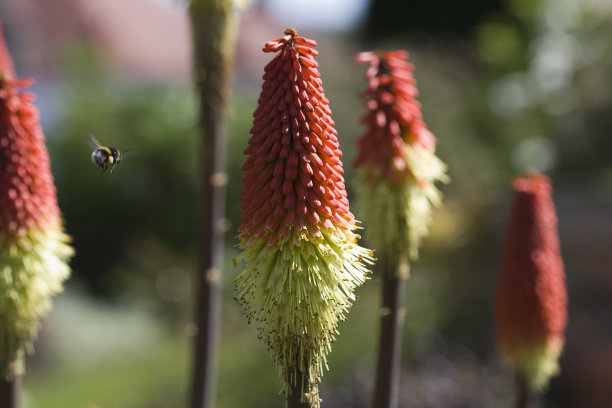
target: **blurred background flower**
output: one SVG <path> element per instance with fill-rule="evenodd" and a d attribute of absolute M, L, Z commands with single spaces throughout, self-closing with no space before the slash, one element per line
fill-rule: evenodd
<path fill-rule="evenodd" d="M 560 372 L 558 361 L 564 346 L 564 333 L 567 322 L 567 294 L 564 269 L 560 251 L 556 214 L 552 196 L 552 187 L 549 179 L 544 175 L 535 174 L 517 177 L 512 184 L 515 195 L 508 223 L 508 229 L 501 271 L 496 292 L 496 322 L 498 343 L 506 363 L 518 372 L 520 383 L 532 393 L 540 393 L 545 390 L 551 378 Z"/>
<path fill-rule="evenodd" d="M 358 140 L 359 151 L 354 164 L 358 169 L 358 189 L 362 208 L 360 212 L 365 224 L 368 238 L 385 262 L 391 265 L 391 274 L 395 275 L 399 266 L 407 270 L 409 260 L 418 260 L 418 251 L 423 239 L 430 230 L 432 208 L 441 205 L 441 194 L 435 183 L 448 180 L 446 166 L 435 154 L 435 138 L 423 122 L 420 105 L 417 101 L 418 90 L 413 75 L 414 66 L 407 61 L 408 51 L 362 52 L 357 55 L 357 61 L 371 65 L 366 72 L 368 86 L 362 95 L 367 98 L 366 111 L 361 120 L 367 129 Z"/>
<path fill-rule="evenodd" d="M 445 198 L 407 289 L 404 358 L 401 403 L 406 406 L 475 407 L 507 406 L 512 399 L 513 378 L 499 363 L 491 307 L 510 200 L 507 184 L 515 174 L 533 167 L 549 174 L 554 183 L 560 234 L 571 300 L 561 374 L 552 380 L 545 399 L 558 407 L 607 407 L 611 399 L 612 335 L 607 328 L 612 305 L 609 251 L 606 244 L 612 225 L 612 167 L 610 162 L 612 118 L 612 7 L 608 1 L 523 0 L 410 2 L 398 0 L 369 0 L 352 24 L 339 29 L 307 27 L 301 15 L 324 12 L 317 6 L 296 6 L 297 16 L 284 15 L 271 1 L 253 1 L 241 12 L 235 87 L 229 123 L 228 229 L 234 232 L 239 224 L 243 152 L 261 85 L 261 72 L 268 60 L 260 45 L 290 25 L 319 42 L 318 60 L 346 164 L 356 158 L 355 139 L 364 131 L 357 121 L 362 112 L 363 66 L 352 63 L 355 53 L 364 49 L 409 49 L 415 68 L 425 122 L 438 140 L 437 154 L 448 166 L 452 183 L 442 188 Z M 6 37 L 20 75 L 37 78 L 34 87 L 52 161 L 60 205 L 77 252 L 73 264 L 73 277 L 44 325 L 24 384 L 27 406 L 47 408 L 94 405 L 104 407 L 168 408 L 184 406 L 187 393 L 192 288 L 195 187 L 196 106 L 190 83 L 190 47 L 185 2 L 170 0 L 103 1 L 63 0 L 48 2 L 0 0 L 0 19 L 4 20 Z M 231 299 L 232 271 L 225 276 L 218 407 L 265 407 L 282 404 L 276 373 L 264 348 Z M 363 317 L 342 323 L 320 394 L 329 406 L 367 406 L 372 387 L 375 339 L 362 337 L 376 320 L 378 290 L 364 285 L 350 313 Z M 111 176 L 98 174 L 90 162 L 87 135 L 90 130 L 103 142 L 134 150 Z M 232 234 L 228 234 L 226 266 L 231 271 L 231 260 L 238 252 Z M 344 177 L 349 187 L 356 173 L 347 165 Z M 183 287 L 170 288 L 173 273 Z"/>

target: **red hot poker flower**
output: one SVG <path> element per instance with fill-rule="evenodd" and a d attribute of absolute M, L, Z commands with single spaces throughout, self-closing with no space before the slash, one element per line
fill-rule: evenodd
<path fill-rule="evenodd" d="M 502 353 L 508 365 L 517 369 L 526 379 L 532 391 L 540 391 L 547 386 L 549 379 L 559 371 L 558 360 L 564 344 L 564 332 L 567 321 L 567 296 L 563 263 L 561 257 L 556 214 L 551 195 L 552 191 L 550 180 L 541 174 L 517 178 L 514 182 L 515 198 L 511 213 L 502 269 L 498 284 L 496 302 L 496 315 L 498 342 Z"/>
<path fill-rule="evenodd" d="M 371 252 L 357 245 L 356 223 L 349 209 L 337 134 L 317 67 L 315 42 L 300 36 L 292 29 L 288 29 L 285 36 L 267 43 L 262 51 L 276 54 L 265 68 L 264 80 L 246 154 L 240 235 L 243 252 L 235 261 L 245 263 L 244 269 L 236 280 L 235 296 L 242 305 L 249 320 L 256 319 L 261 338 L 267 343 L 281 375 L 285 378 L 287 389 L 303 390 L 301 399 L 319 407 L 317 386 L 338 325 L 355 299 L 354 290 L 365 281 L 367 271 L 364 263 L 371 263 Z"/>
<path fill-rule="evenodd" d="M 62 284 L 70 272 L 66 262 L 73 250 L 65 243 L 70 239 L 64 234 L 43 133 L 38 121 L 38 112 L 33 105 L 34 95 L 20 91 L 32 82 L 27 80 L 15 80 L 12 61 L 0 33 L 0 323 L 0 374 L 10 379 L 14 375 L 22 373 L 25 350 L 31 349 L 31 343 L 36 335 L 40 318 L 49 311 L 51 297 L 61 290 Z"/>
<path fill-rule="evenodd" d="M 368 229 L 368 238 L 383 255 L 393 258 L 398 257 L 401 264 L 407 263 L 409 258 L 416 259 L 422 238 L 427 234 L 431 218 L 431 207 L 440 204 L 441 194 L 435 185 L 436 181 L 448 181 L 445 165 L 435 155 L 435 138 L 423 122 L 420 104 L 416 99 L 418 92 L 413 74 L 413 65 L 407 62 L 408 55 L 407 51 L 392 51 L 382 53 L 364 52 L 357 55 L 357 61 L 370 64 L 366 74 L 369 86 L 362 96 L 369 98 L 366 105 L 367 111 L 361 119 L 368 129 L 358 140 L 359 152 L 354 164 L 359 170 L 360 182 L 358 186 L 362 207 L 361 215 Z"/>

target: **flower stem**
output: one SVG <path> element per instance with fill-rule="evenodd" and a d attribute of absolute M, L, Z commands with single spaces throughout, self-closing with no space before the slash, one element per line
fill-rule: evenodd
<path fill-rule="evenodd" d="M 543 405 L 540 396 L 540 395 L 532 393 L 529 389 L 525 376 L 517 371 L 515 385 L 516 383 L 516 399 L 515 408 L 539 408 Z"/>
<path fill-rule="evenodd" d="M 4 408 L 19 408 L 19 399 L 21 388 L 21 376 L 16 375 L 12 381 L 8 381 L 4 376 L 0 376 L 0 406 Z"/>
<path fill-rule="evenodd" d="M 304 376 L 302 372 L 296 369 L 295 374 L 295 378 L 288 378 L 287 382 L 289 385 L 289 389 L 286 396 L 286 402 L 287 400 L 286 408 L 310 408 L 311 406 L 308 402 L 303 401 L 302 397 L 304 393 L 304 388 L 305 380 Z"/>
<path fill-rule="evenodd" d="M 220 293 L 223 259 L 223 247 L 225 228 L 224 217 L 227 177 L 225 170 L 226 143 L 225 114 L 233 63 L 234 44 L 233 19 L 233 5 L 231 0 L 193 0 L 190 6 L 194 53 L 194 75 L 199 97 L 200 113 L 199 119 L 201 138 L 199 160 L 200 166 L 198 208 L 198 260 L 196 313 L 197 335 L 195 341 L 195 351 L 192 390 L 192 408 L 206 408 L 214 406 L 216 379 L 216 352 L 219 334 L 220 318 Z"/>
<path fill-rule="evenodd" d="M 400 370 L 401 364 L 402 337 L 405 315 L 405 310 L 403 306 L 405 287 L 405 282 L 408 274 L 395 273 L 394 267 L 387 262 L 379 262 L 382 289 L 381 314 L 377 365 L 373 404 L 373 408 L 398 408 Z"/>
<path fill-rule="evenodd" d="M 526 380 L 524 376 L 520 373 L 516 373 L 516 408 L 528 408 L 528 393 Z"/>

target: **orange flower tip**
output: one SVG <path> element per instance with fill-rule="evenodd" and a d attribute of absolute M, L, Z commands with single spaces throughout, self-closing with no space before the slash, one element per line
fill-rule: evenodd
<path fill-rule="evenodd" d="M 356 53 L 355 59 L 357 62 L 364 63 L 374 61 L 378 59 L 379 58 L 377 54 L 376 53 L 371 51 L 366 51 L 368 52 L 361 52 L 357 54 Z"/>
<path fill-rule="evenodd" d="M 409 55 L 409 52 L 405 50 L 396 50 L 392 51 L 389 51 L 385 53 L 385 55 L 389 60 L 396 59 L 400 60 L 404 60 L 408 59 Z M 412 64 L 408 64 L 411 65 L 412 67 Z"/>
<path fill-rule="evenodd" d="M 517 192 L 532 193 L 536 193 L 540 192 L 544 193 L 548 192 L 552 190 L 550 180 L 547 176 L 541 174 L 536 172 L 530 172 L 524 176 L 518 177 L 514 179 L 512 184 L 515 191 Z"/>
<path fill-rule="evenodd" d="M 312 58 L 319 53 L 311 48 L 318 44 L 314 41 L 303 37 L 297 36 L 297 32 L 294 28 L 289 28 L 284 31 L 286 35 L 266 43 L 261 51 L 266 52 L 277 52 L 282 51 L 286 46 L 290 47 L 287 51 L 290 57 L 294 58 L 299 55 L 299 61 L 308 68 L 316 68 L 317 64 Z M 297 72 L 290 75 L 297 82 L 297 77 L 296 73 L 300 73 L 304 70 L 297 61 L 291 62 L 292 68 Z M 264 79 L 267 79 L 267 75 L 269 71 L 274 71 L 277 67 L 278 61 L 272 60 L 265 68 L 266 74 L 264 74 Z M 293 93 L 306 92 L 308 87 L 297 88 L 293 88 Z M 307 76 L 317 78 L 321 75 L 317 72 L 306 72 Z M 285 64 L 279 68 L 288 71 L 289 66 Z M 317 83 L 313 89 L 318 90 L 320 83 Z M 298 81 L 298 85 L 305 85 Z M 311 88 L 307 92 L 312 92 Z M 316 79 L 312 79 L 316 82 Z"/>

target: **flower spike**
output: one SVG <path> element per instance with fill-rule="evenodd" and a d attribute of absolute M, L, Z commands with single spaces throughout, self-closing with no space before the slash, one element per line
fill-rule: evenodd
<path fill-rule="evenodd" d="M 43 133 L 38 121 L 38 112 L 33 104 L 34 95 L 20 91 L 31 84 L 32 80 L 16 80 L 12 61 L 0 33 L 0 374 L 10 381 L 24 372 L 24 354 L 32 350 L 32 343 L 36 336 L 40 319 L 51 309 L 51 297 L 62 290 L 62 284 L 70 272 L 67 262 L 74 250 L 68 245 L 69 238 L 64 232 L 50 166 L 49 156 L 45 146 Z"/>
<path fill-rule="evenodd" d="M 319 406 L 318 385 L 340 320 L 344 319 L 355 297 L 354 290 L 364 282 L 368 272 L 366 264 L 372 264 L 372 252 L 358 245 L 357 225 L 348 203 L 337 135 L 314 57 L 318 54 L 313 48 L 317 42 L 299 36 L 294 29 L 287 29 L 284 36 L 265 44 L 262 51 L 275 54 L 264 70 L 262 90 L 256 109 L 244 166 L 244 190 L 242 198 L 242 223 L 239 230 L 242 252 L 234 262 L 244 262 L 244 268 L 235 281 L 235 297 L 242 306 L 249 321 L 257 321 L 260 337 L 266 342 L 280 373 L 285 380 L 287 396 L 294 390 L 299 391 L 301 400 Z"/>
<path fill-rule="evenodd" d="M 515 195 L 510 217 L 502 268 L 498 283 L 496 301 L 496 317 L 498 344 L 507 364 L 521 374 L 532 392 L 542 391 L 547 385 L 551 377 L 559 372 L 558 360 L 564 344 L 564 332 L 567 321 L 567 295 L 563 262 L 561 257 L 556 214 L 552 197 L 552 188 L 549 178 L 539 174 L 515 178 L 513 185 Z"/>
<path fill-rule="evenodd" d="M 358 141 L 359 152 L 354 164 L 359 170 L 359 180 L 358 189 L 361 201 L 361 215 L 368 230 L 368 241 L 392 264 L 408 265 L 409 260 L 417 259 L 420 243 L 429 230 L 432 206 L 440 206 L 441 194 L 435 185 L 437 181 L 448 182 L 446 166 L 435 154 L 435 138 L 423 122 L 420 105 L 416 100 L 418 92 L 413 74 L 413 65 L 407 62 L 408 52 L 399 51 L 357 53 L 356 61 L 369 64 L 366 74 L 368 87 L 362 96 L 368 99 L 366 106 L 367 111 L 362 118 L 362 122 L 368 128 Z M 408 268 L 397 268 L 404 271 Z"/>

